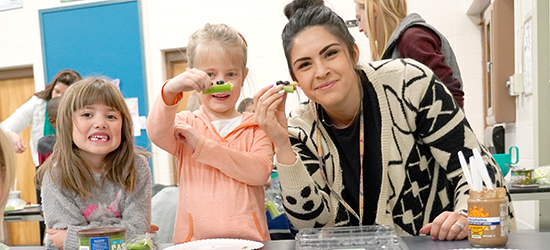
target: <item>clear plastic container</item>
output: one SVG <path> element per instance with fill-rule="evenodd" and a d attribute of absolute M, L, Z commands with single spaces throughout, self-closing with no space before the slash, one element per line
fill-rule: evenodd
<path fill-rule="evenodd" d="M 379 250 L 409 250 L 401 237 L 397 236 L 393 228 L 382 225 L 375 225 L 373 226 L 363 226 L 341 227 L 301 229 L 296 236 L 296 249 L 303 250 L 322 250 L 345 249 Z"/>
<path fill-rule="evenodd" d="M 7 202 L 5 207 L 5 211 L 16 210 L 24 208 L 27 203 L 27 202 L 21 199 L 20 198 L 21 191 L 10 191 L 9 194 Z"/>

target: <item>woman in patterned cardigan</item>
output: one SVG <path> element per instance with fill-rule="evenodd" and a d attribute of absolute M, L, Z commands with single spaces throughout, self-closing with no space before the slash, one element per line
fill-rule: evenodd
<path fill-rule="evenodd" d="M 463 175 L 457 155 L 460 150 L 469 158 L 474 147 L 480 150 L 495 186 L 504 186 L 502 173 L 489 153 L 478 141 L 463 113 L 447 89 L 429 68 L 411 59 L 400 59 L 374 62 L 362 67 L 358 67 L 359 51 L 343 20 L 319 0 L 295 0 L 284 9 L 290 22 L 284 28 L 282 36 L 289 71 L 309 99 L 292 111 L 287 119 L 284 112 L 286 95 L 280 86 L 265 87 L 255 95 L 256 121 L 271 139 L 274 144 L 285 209 L 292 224 L 298 228 L 383 224 L 392 226 L 399 235 L 411 235 L 428 234 L 441 240 L 459 240 L 467 237 L 467 218 L 458 212 L 466 208 L 469 188 Z M 508 214 L 510 231 L 516 231 L 513 209 L 510 203 Z"/>

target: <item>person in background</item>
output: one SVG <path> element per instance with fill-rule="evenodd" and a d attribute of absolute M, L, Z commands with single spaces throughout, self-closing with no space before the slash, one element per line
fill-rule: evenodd
<path fill-rule="evenodd" d="M 37 149 L 39 160 L 39 165 L 42 165 L 43 163 L 52 152 L 56 141 L 56 137 L 55 132 L 54 134 L 48 135 L 43 137 L 38 140 Z M 51 126 L 55 129 L 56 125 L 56 121 L 57 113 L 58 108 L 61 97 L 56 97 L 51 99 L 48 103 L 46 114 L 49 122 Z"/>
<path fill-rule="evenodd" d="M 192 34 L 189 40 L 187 49 L 189 69 L 163 84 L 161 93 L 151 108 L 147 122 L 147 132 L 152 142 L 161 148 L 177 157 L 179 196 L 173 242 L 178 243 L 211 238 L 235 238 L 260 241 L 270 240 L 267 224 L 263 185 L 269 177 L 273 165 L 273 152 L 271 143 L 265 134 L 254 121 L 254 113 L 240 113 L 234 108 L 248 72 L 247 63 L 247 43 L 237 30 L 224 24 L 207 24 Z M 197 91 L 203 104 L 195 112 L 184 111 L 176 113 L 183 91 Z M 231 91 L 211 94 L 200 94 L 210 88 L 212 84 L 220 80 L 234 84 Z"/>
<path fill-rule="evenodd" d="M 429 67 L 451 92 L 458 105 L 462 108 L 464 100 L 463 83 L 456 57 L 450 44 L 446 37 L 431 25 L 427 24 L 425 20 L 417 13 L 412 13 L 407 16 L 407 4 L 406 0 L 354 0 L 356 4 L 355 12 L 358 23 L 359 31 L 364 33 L 369 39 L 372 60 L 375 61 L 383 59 L 411 58 L 424 64 Z"/>
<path fill-rule="evenodd" d="M 147 233 L 151 227 L 151 175 L 145 151 L 134 146 L 132 119 L 127 105 L 120 91 L 110 82 L 97 78 L 85 78 L 69 87 L 59 106 L 56 123 L 58 131 L 53 153 L 39 169 L 35 176 L 36 185 L 41 189 L 43 214 L 47 228 L 46 246 L 50 248 L 78 249 L 77 234 L 78 230 L 103 227 L 126 227 L 126 238 Z"/>
<path fill-rule="evenodd" d="M 37 151 L 39 159 L 39 166 L 36 167 L 36 169 L 43 164 L 45 160 L 49 157 L 52 152 L 56 141 L 56 137 L 55 133 L 43 137 L 38 140 L 37 147 Z M 48 103 L 46 113 L 49 123 L 55 130 L 56 126 L 55 121 L 56 121 L 57 111 L 61 97 L 53 97 Z M 41 220 L 40 225 L 41 245 L 43 245 L 43 241 L 46 227 L 45 228 L 45 223 Z M 40 190 L 37 188 L 36 190 L 37 204 L 42 204 Z"/>
<path fill-rule="evenodd" d="M 37 150 L 37 144 L 39 139 L 45 136 L 55 133 L 55 129 L 50 124 L 46 116 L 46 108 L 49 100 L 56 97 L 62 96 L 66 89 L 73 83 L 81 79 L 81 76 L 74 70 L 67 69 L 58 72 L 44 90 L 36 93 L 24 104 L 20 107 L 4 121 L 2 125 L 6 134 L 13 143 L 16 152 L 21 153 L 25 151 L 26 147 L 18 134 L 32 124 L 30 146 L 32 155 L 35 166 L 39 166 L 39 162 Z"/>
<path fill-rule="evenodd" d="M 343 19 L 319 0 L 295 0 L 285 7 L 285 14 L 289 19 L 282 33 L 283 46 L 290 74 L 310 100 L 293 109 L 287 120 L 285 113 L 285 93 L 280 86 L 266 86 L 254 95 L 256 121 L 273 142 L 285 210 L 290 221 L 296 228 L 330 227 L 368 225 L 389 225 L 401 236 L 427 234 L 441 240 L 460 240 L 466 238 L 468 218 L 460 214 L 466 209 L 469 189 L 456 153 L 462 150 L 467 157 L 472 156 L 472 148 L 479 148 L 495 186 L 504 187 L 504 179 L 498 166 L 486 149 L 477 139 L 463 113 L 447 89 L 428 67 L 412 59 L 399 59 L 376 61 L 363 66 L 358 65 L 359 50 Z M 516 227 L 513 209 L 508 191 L 509 206 L 507 212 L 510 230 L 515 231 Z"/>
<path fill-rule="evenodd" d="M 254 107 L 253 98 L 244 98 L 239 104 L 237 110 L 240 113 L 247 112 L 254 113 Z"/>
<path fill-rule="evenodd" d="M 10 190 L 13 186 L 15 176 L 16 168 L 15 153 L 11 143 L 5 134 L 1 129 L 0 131 L 0 225 L 3 225 L 4 208 L 5 208 L 9 195 Z M 0 226 L 0 242 L 4 242 L 4 226 Z M 1 247 L 3 244 L 0 243 L 0 249 L 5 249 Z"/>

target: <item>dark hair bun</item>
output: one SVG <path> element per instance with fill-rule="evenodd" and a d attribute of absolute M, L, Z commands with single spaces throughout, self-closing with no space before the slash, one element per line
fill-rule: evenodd
<path fill-rule="evenodd" d="M 319 6 L 324 6 L 324 0 L 293 0 L 292 2 L 285 6 L 284 11 L 285 16 L 289 19 L 297 12 L 301 9 L 306 9 L 310 7 Z"/>

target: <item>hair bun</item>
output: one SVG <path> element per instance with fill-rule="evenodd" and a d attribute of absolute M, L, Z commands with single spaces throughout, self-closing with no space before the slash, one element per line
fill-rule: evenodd
<path fill-rule="evenodd" d="M 311 7 L 320 6 L 324 6 L 324 0 L 293 0 L 293 1 L 285 6 L 284 11 L 285 16 L 289 19 L 297 12 L 301 9 L 306 9 Z"/>

